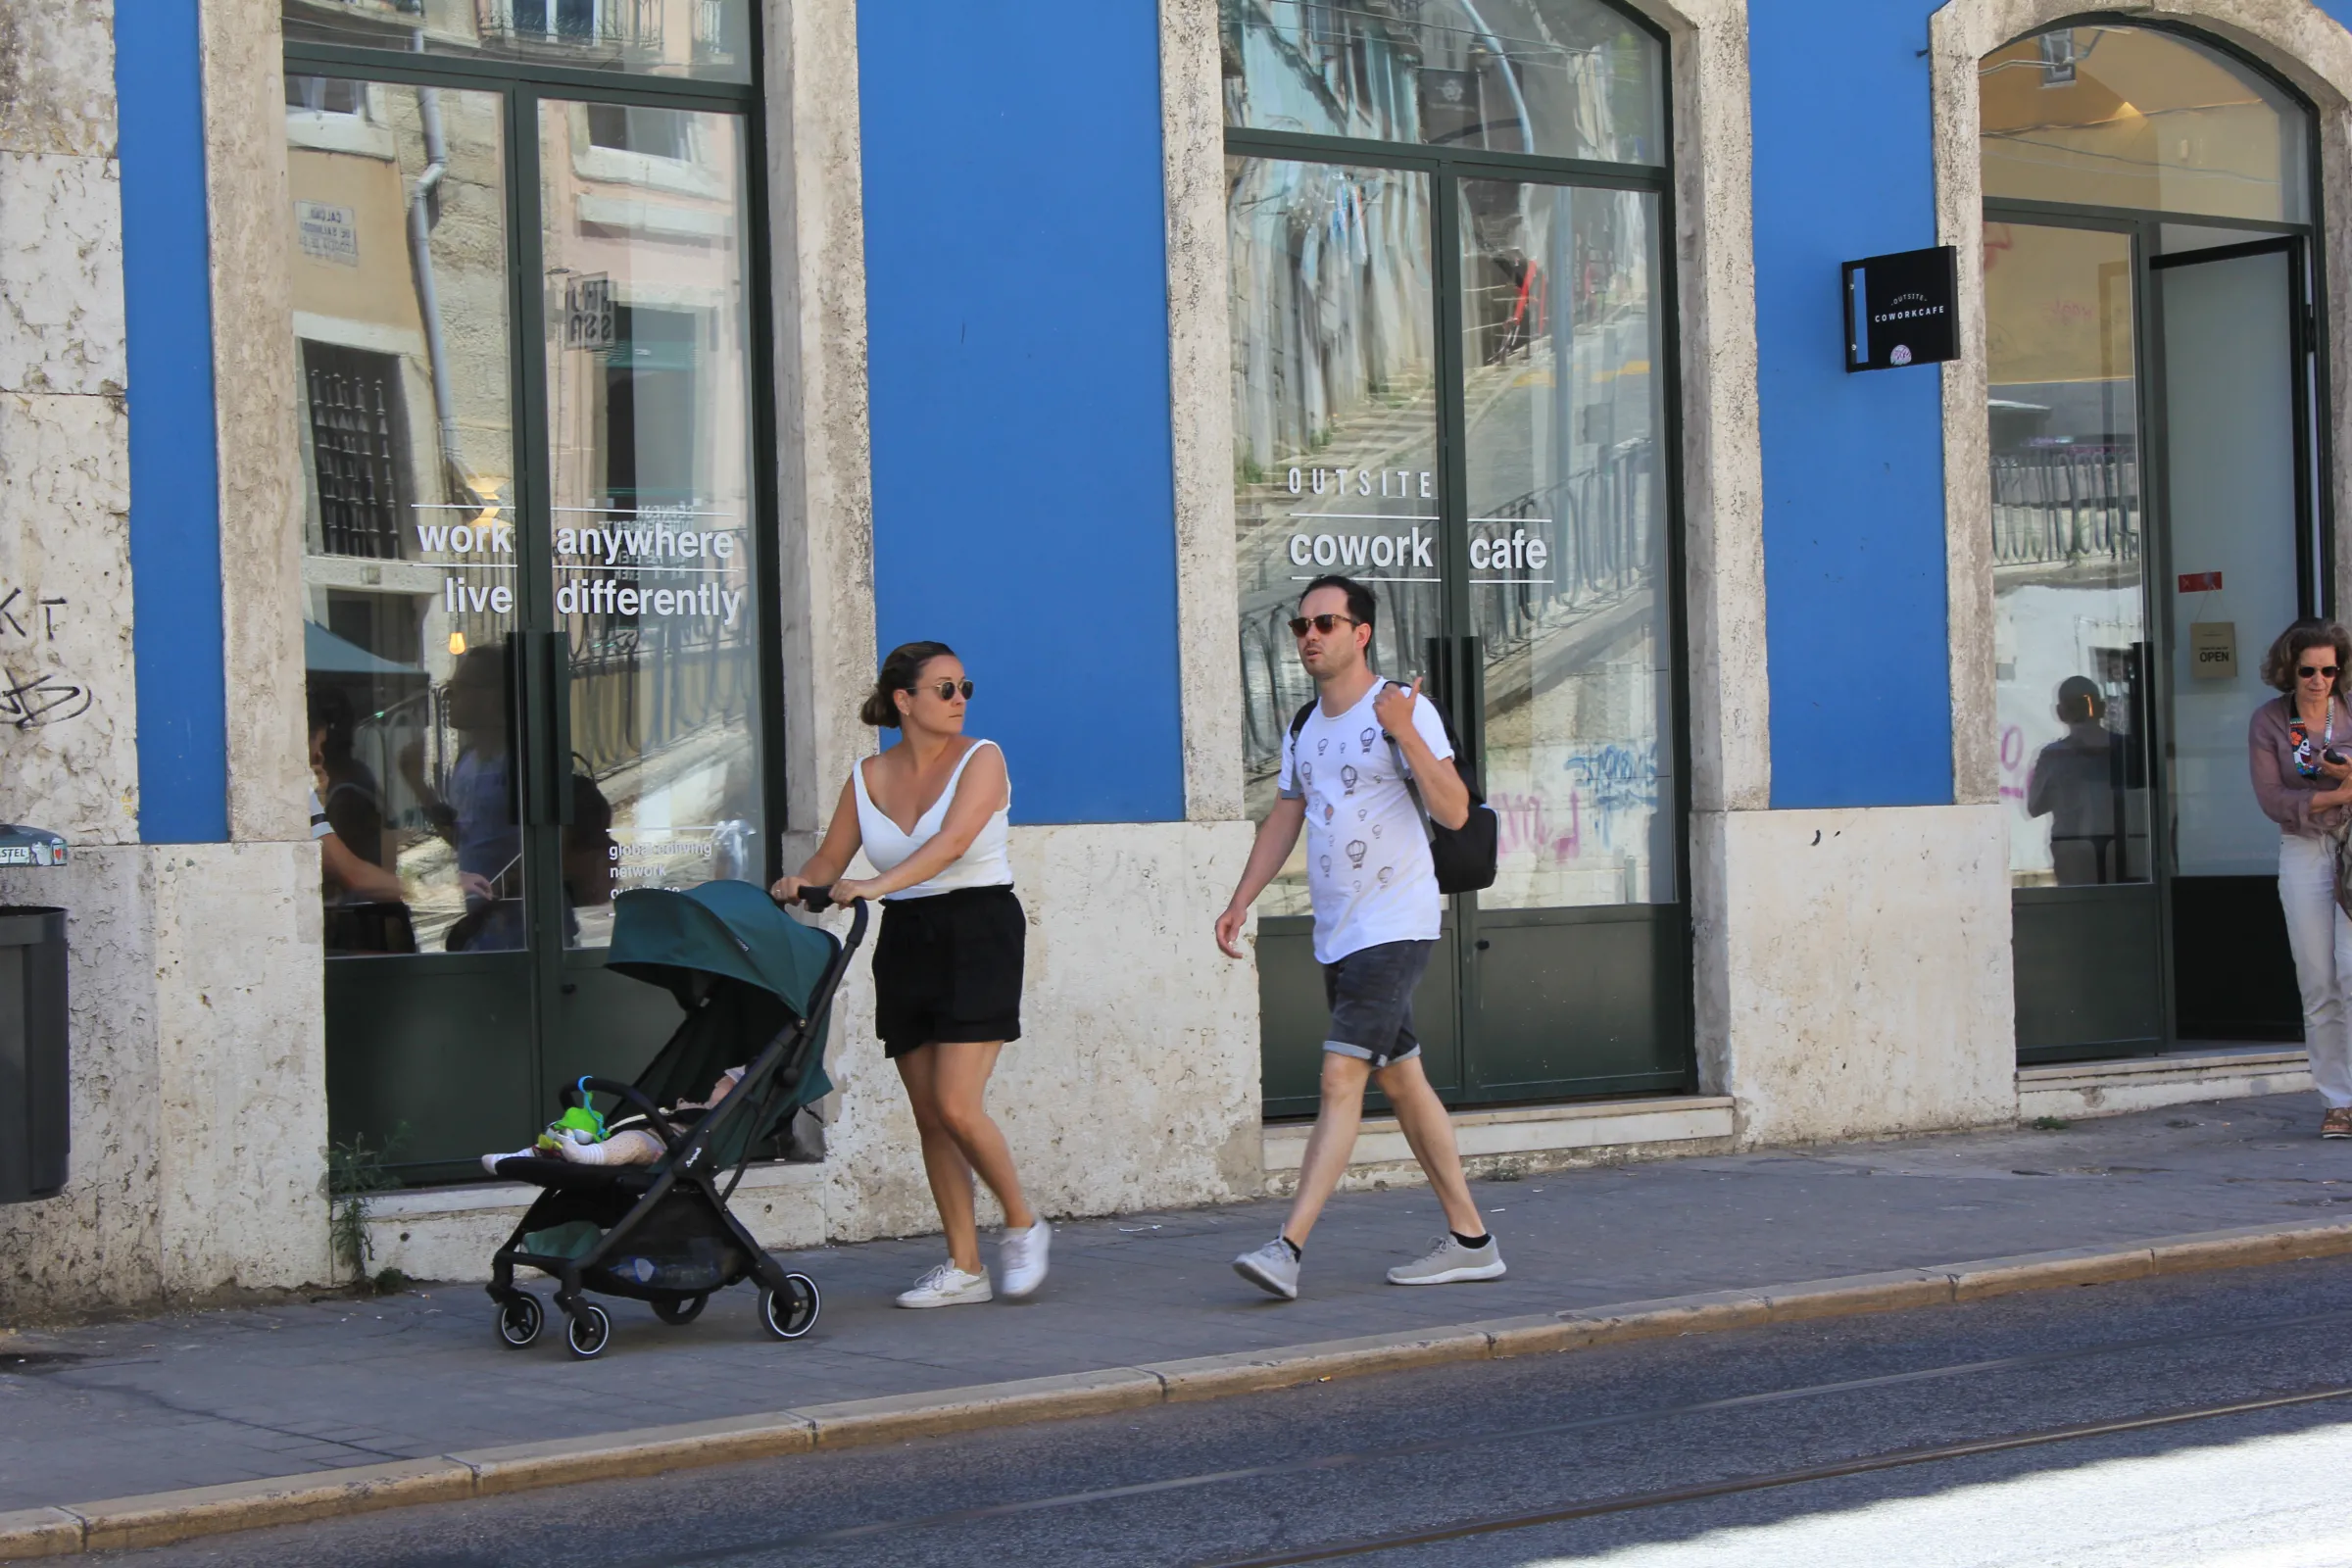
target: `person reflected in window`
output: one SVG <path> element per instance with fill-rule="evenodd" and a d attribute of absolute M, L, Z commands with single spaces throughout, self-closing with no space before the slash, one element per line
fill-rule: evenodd
<path fill-rule="evenodd" d="M 308 693 L 309 753 L 315 787 L 336 838 L 354 855 L 380 867 L 391 868 L 384 853 L 385 825 L 381 789 L 371 770 L 355 756 L 356 717 L 349 694 L 339 688 L 313 686 Z"/>
<path fill-rule="evenodd" d="M 617 892 L 617 846 L 612 831 L 615 811 L 592 775 L 576 760 L 570 781 L 572 804 L 571 820 L 563 827 L 561 856 L 567 930 L 577 930 L 569 911 L 584 908 L 597 908 L 610 905 Z"/>
<path fill-rule="evenodd" d="M 2032 773 L 2026 805 L 2030 816 L 2052 818 L 2050 840 L 2056 879 L 2060 885 L 2094 885 L 2133 879 L 2126 862 L 2127 792 L 2136 784 L 2130 776 L 2130 743 L 2105 725 L 2105 698 L 2096 682 L 2079 675 L 2066 678 L 2058 687 L 2056 713 L 2069 732 L 2040 751 Z"/>
<path fill-rule="evenodd" d="M 508 650 L 503 644 L 475 649 L 462 656 L 444 692 L 446 720 L 459 737 L 459 756 L 450 772 L 445 796 L 429 802 L 426 809 L 437 830 L 455 847 L 466 914 L 451 926 L 444 941 L 447 951 L 513 949 L 524 945 L 521 882 L 522 833 L 516 808 L 515 782 L 510 733 Z"/>
<path fill-rule="evenodd" d="M 312 791 L 309 800 L 312 838 L 320 846 L 322 872 L 330 907 L 340 897 L 365 903 L 399 904 L 405 896 L 399 876 L 354 853 L 337 835 L 317 791 Z"/>

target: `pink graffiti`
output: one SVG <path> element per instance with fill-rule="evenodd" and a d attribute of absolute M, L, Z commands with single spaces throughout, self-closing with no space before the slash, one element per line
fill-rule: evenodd
<path fill-rule="evenodd" d="M 1498 817 L 1498 845 L 1501 855 L 1530 853 L 1563 862 L 1575 858 L 1580 852 L 1582 827 L 1582 792 L 1572 791 L 1568 799 L 1569 818 L 1564 826 L 1552 819 L 1549 804 L 1542 796 L 1513 792 L 1502 792 L 1489 799 Z"/>

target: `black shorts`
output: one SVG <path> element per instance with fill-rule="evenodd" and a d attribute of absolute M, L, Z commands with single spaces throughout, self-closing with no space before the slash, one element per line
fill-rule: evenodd
<path fill-rule="evenodd" d="M 1026 916 L 1010 885 L 956 890 L 921 898 L 886 902 L 872 962 L 876 991 L 876 1028 L 887 1057 L 896 1058 L 930 1043 L 1007 1041 L 1019 1038 Z"/>
<path fill-rule="evenodd" d="M 1376 945 L 1349 954 L 1322 968 L 1331 1015 L 1324 1052 L 1368 1060 L 1376 1070 L 1418 1054 L 1422 1049 L 1412 1029 L 1412 998 L 1435 950 L 1436 942 L 1407 940 Z"/>

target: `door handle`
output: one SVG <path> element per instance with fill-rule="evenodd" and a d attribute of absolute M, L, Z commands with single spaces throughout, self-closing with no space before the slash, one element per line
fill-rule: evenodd
<path fill-rule="evenodd" d="M 1490 939 L 1476 939 L 1474 946 L 1476 951 L 1485 952 L 1491 948 L 1492 944 Z"/>
<path fill-rule="evenodd" d="M 544 721 L 548 752 L 545 766 L 550 791 L 546 820 L 561 826 L 572 826 L 574 819 L 568 677 L 569 632 L 561 629 L 541 634 L 543 654 L 541 684 L 547 709 Z"/>

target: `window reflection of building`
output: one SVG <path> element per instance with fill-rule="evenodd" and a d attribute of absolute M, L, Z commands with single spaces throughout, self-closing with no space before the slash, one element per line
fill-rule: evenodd
<path fill-rule="evenodd" d="M 416 940 L 436 948 L 466 911 L 450 845 L 435 833 L 425 808 L 446 795 L 461 748 L 437 694 L 464 649 L 500 646 L 513 624 L 514 557 L 497 546 L 513 519 L 504 503 L 510 469 L 503 170 L 498 103 L 495 96 L 293 74 L 286 80 L 296 312 L 307 503 L 304 563 L 310 686 L 352 710 L 350 756 L 377 786 L 387 859 L 408 888 Z M 477 594 L 452 594 L 451 579 L 464 578 Z M 506 610 L 494 608 L 491 587 L 504 585 Z"/>
<path fill-rule="evenodd" d="M 418 52 L 525 59 L 575 69 L 601 69 L 742 82 L 750 79 L 749 0 L 284 0 L 284 26 L 289 42 L 315 41 L 408 49 Z"/>
<path fill-rule="evenodd" d="M 543 239 L 551 324 L 548 370 L 557 607 L 568 636 L 573 762 L 596 781 L 611 809 L 611 886 L 685 885 L 716 875 L 757 876 L 761 816 L 756 719 L 758 667 L 748 434 L 750 348 L 743 247 L 742 121 L 732 116 L 647 107 L 550 103 L 542 109 Z M 589 328 L 564 335 L 551 329 L 558 306 L 586 296 L 602 302 Z M 575 941 L 601 942 L 602 924 L 585 912 Z"/>
<path fill-rule="evenodd" d="M 1502 872 L 1487 906 L 1524 907 L 1674 900 L 1677 895 L 1662 428 L 1662 321 L 1652 299 L 1659 239 L 1654 195 L 1496 177 L 1432 174 L 1273 154 L 1275 140 L 1230 144 L 1228 203 L 1245 778 L 1253 812 L 1264 810 L 1290 715 L 1312 694 L 1284 624 L 1304 575 L 1336 568 L 1369 581 L 1381 603 L 1374 662 L 1401 679 L 1427 671 L 1430 642 L 1446 631 L 1441 490 L 1418 477 L 1440 469 L 1437 267 L 1439 182 L 1452 178 L 1461 341 L 1456 355 L 1468 513 L 1469 621 L 1482 664 L 1477 713 L 1455 713 L 1504 815 Z M 1661 157 L 1660 49 L 1622 13 L 1591 0 L 1433 0 L 1408 8 L 1274 0 L 1227 0 L 1221 11 L 1228 130 L 1375 139 L 1429 148 L 1641 163 Z M 1395 534 L 1434 547 L 1406 567 L 1382 559 Z M 1300 532 L 1329 537 L 1329 556 L 1298 560 Z M 1296 889 L 1277 884 L 1266 912 L 1294 913 Z"/>
<path fill-rule="evenodd" d="M 1336 2 L 1332 0 L 1221 0 L 1227 125 L 1557 157 L 1645 163 L 1663 162 L 1661 83 L 1653 67 L 1654 45 L 1621 14 L 1594 0 L 1423 0 L 1407 8 Z"/>

